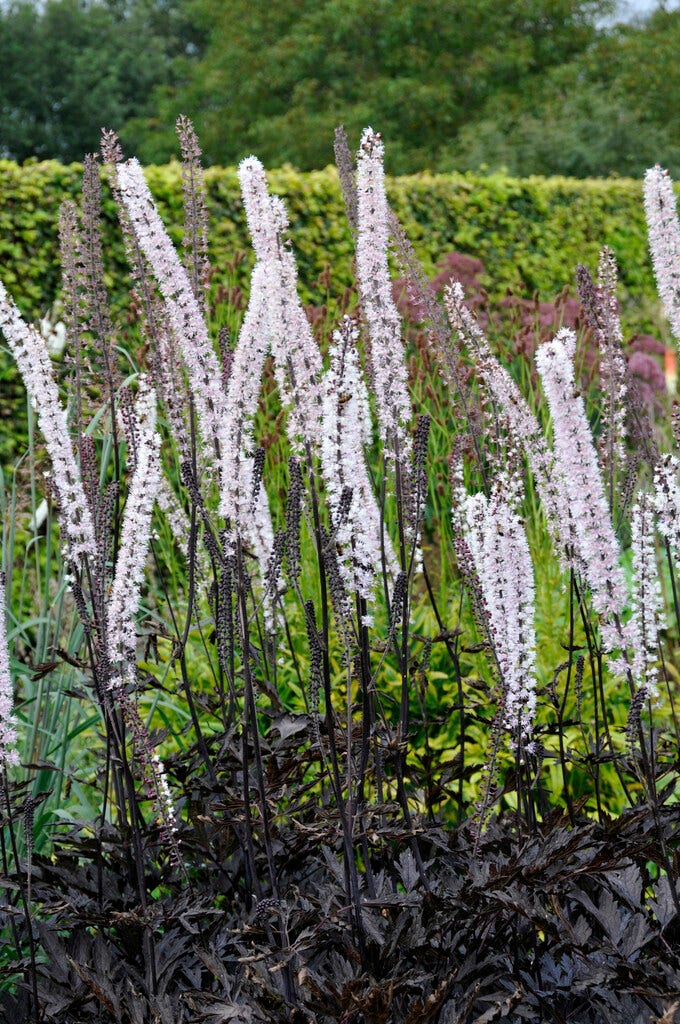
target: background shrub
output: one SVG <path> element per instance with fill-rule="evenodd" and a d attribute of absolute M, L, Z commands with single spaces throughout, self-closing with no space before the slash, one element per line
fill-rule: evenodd
<path fill-rule="evenodd" d="M 501 297 L 508 287 L 552 295 L 572 281 L 575 263 L 596 264 L 601 245 L 608 244 L 618 257 L 623 298 L 638 300 L 654 295 L 652 272 L 648 257 L 640 183 L 629 179 L 592 180 L 465 174 L 436 175 L 425 173 L 391 179 L 388 184 L 389 198 L 427 271 L 433 272 L 444 254 L 453 250 L 474 255 L 483 262 L 487 274 L 483 282 L 492 297 Z M 58 206 L 65 197 L 78 195 L 82 167 L 49 161 L 22 165 L 0 160 L 0 257 L 6 282 L 28 318 L 44 314 L 58 295 L 60 276 L 57 237 Z M 289 211 L 304 300 L 321 304 L 327 299 L 327 281 L 316 283 L 326 264 L 330 265 L 331 292 L 337 296 L 352 280 L 352 246 L 335 169 L 302 173 L 287 167 L 269 172 L 270 187 L 284 198 Z M 235 168 L 210 168 L 206 172 L 212 262 L 219 282 L 235 251 L 249 248 Z M 175 242 L 181 237 L 182 207 L 181 166 L 176 163 L 148 168 L 148 181 Z M 121 302 L 124 286 L 124 253 L 114 230 L 115 212 L 111 203 L 106 208 L 106 247 L 122 276 L 113 295 Z M 250 263 L 241 268 L 243 284 L 248 278 Z"/>

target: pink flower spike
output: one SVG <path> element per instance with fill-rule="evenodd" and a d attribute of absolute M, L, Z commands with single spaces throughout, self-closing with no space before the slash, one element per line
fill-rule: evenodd
<path fill-rule="evenodd" d="M 13 689 L 10 668 L 9 651 L 6 628 L 5 595 L 5 576 L 0 570 L 0 767 L 5 768 L 20 763 L 15 747 L 17 742 L 16 721 L 13 714 Z"/>
<path fill-rule="evenodd" d="M 39 427 L 43 435 L 52 465 L 53 474 L 52 481 L 58 497 L 60 522 L 68 559 L 76 565 L 83 556 L 96 556 L 96 548 L 92 518 L 69 437 L 66 415 L 60 399 L 45 341 L 38 331 L 23 320 L 16 306 L 0 281 L 0 328 L 8 342 L 32 404 L 37 413 Z"/>
<path fill-rule="evenodd" d="M 358 224 L 356 249 L 357 281 L 371 341 L 373 380 L 381 440 L 399 453 L 400 460 L 406 461 L 410 449 L 410 439 L 407 430 L 412 414 L 400 318 L 393 298 L 388 263 L 388 205 L 385 189 L 383 159 L 384 149 L 381 137 L 369 127 L 363 133 L 357 159 L 357 184 Z"/>
<path fill-rule="evenodd" d="M 655 468 L 654 475 L 654 493 L 651 500 L 658 517 L 657 521 L 659 532 L 668 543 L 675 559 L 680 555 L 680 488 L 678 484 L 678 473 L 680 465 L 676 456 L 667 453 L 660 459 Z"/>
<path fill-rule="evenodd" d="M 143 394 L 144 417 L 139 420 L 141 429 L 135 469 L 125 509 L 115 573 L 107 608 L 108 633 L 111 660 L 118 663 L 134 663 L 136 635 L 135 625 L 151 530 L 151 522 L 154 504 L 161 487 L 160 438 L 155 429 L 155 397 L 149 388 Z M 150 404 L 153 396 L 153 412 Z"/>
<path fill-rule="evenodd" d="M 461 282 L 454 282 L 445 290 L 444 301 L 451 325 L 475 360 L 476 369 L 493 400 L 504 412 L 512 435 L 523 448 L 533 476 L 548 523 L 562 563 L 569 564 L 574 545 L 574 523 L 571 515 L 568 498 L 561 475 L 555 471 L 554 456 L 550 450 L 538 420 L 515 382 L 493 353 L 487 338 L 473 315 L 465 304 Z"/>
<path fill-rule="evenodd" d="M 658 666 L 660 631 L 666 628 L 663 597 L 656 563 L 654 509 L 648 497 L 643 494 L 633 509 L 631 517 L 631 541 L 633 577 L 632 600 L 632 617 L 627 626 L 633 651 L 632 669 L 634 681 L 638 689 L 643 689 L 650 698 L 657 699 Z"/>
<path fill-rule="evenodd" d="M 334 333 L 330 354 L 330 366 L 323 379 L 323 438 L 321 460 L 330 511 L 336 532 L 335 539 L 341 550 L 340 564 L 348 591 L 369 598 L 382 571 L 381 537 L 383 530 L 379 508 L 374 495 L 365 459 L 365 449 L 371 438 L 370 407 L 356 347 L 358 331 L 349 317 L 345 317 L 340 329 Z M 396 578 L 399 567 L 389 539 L 385 534 L 385 556 L 390 573 Z M 348 507 L 343 507 L 343 496 L 351 489 L 351 501 Z"/>
<path fill-rule="evenodd" d="M 596 327 L 595 334 L 600 354 L 600 377 L 602 385 L 602 420 L 609 428 L 603 432 L 600 444 L 601 462 L 612 474 L 613 466 L 609 464 L 616 458 L 621 464 L 625 458 L 627 374 L 627 364 L 623 349 L 623 339 L 616 296 L 618 273 L 616 259 L 612 250 L 606 247 L 600 253 L 598 275 L 597 298 L 602 321 Z"/>
<path fill-rule="evenodd" d="M 242 532 L 247 529 L 251 521 L 251 510 L 253 495 L 253 456 L 255 449 L 253 422 L 257 411 L 262 377 L 269 343 L 266 294 L 267 281 L 264 263 L 256 263 L 252 274 L 250 299 L 241 327 L 233 358 L 226 401 L 225 417 L 221 429 L 221 495 L 220 514 L 232 521 L 232 526 Z"/>
<path fill-rule="evenodd" d="M 231 366 L 225 413 L 220 433 L 221 475 L 220 514 L 230 521 L 233 533 L 241 535 L 248 541 L 256 556 L 262 581 L 266 580 L 273 549 L 274 540 L 267 492 L 261 480 L 255 493 L 253 421 L 257 411 L 263 371 L 269 345 L 269 324 L 267 302 L 267 265 L 261 261 L 255 265 L 251 278 L 250 300 L 241 327 Z M 265 592 L 263 608 L 268 629 L 274 627 L 274 611 L 269 594 Z"/>
<path fill-rule="evenodd" d="M 535 681 L 534 576 L 527 538 L 520 519 L 499 493 L 488 499 L 480 493 L 465 497 L 460 512 L 464 536 L 473 561 L 483 600 L 488 637 L 496 658 L 504 697 L 504 723 L 516 742 L 519 737 L 525 743 L 531 735 L 536 704 Z"/>
<path fill-rule="evenodd" d="M 657 166 L 646 171 L 644 182 L 644 206 L 648 229 L 649 247 L 660 297 L 673 334 L 676 340 L 680 340 L 680 227 L 673 184 L 668 172 Z"/>
<path fill-rule="evenodd" d="M 576 391 L 573 361 L 576 339 L 574 332 L 564 327 L 552 340 L 541 345 L 536 352 L 536 364 L 552 416 L 555 470 L 562 478 L 564 491 L 569 495 L 570 512 L 575 528 L 571 536 L 582 573 L 591 591 L 593 608 L 608 621 L 621 614 L 627 599 L 625 580 L 619 563 L 620 553 L 612 523 L 583 399 Z"/>
<path fill-rule="evenodd" d="M 265 263 L 277 258 L 281 242 L 281 235 L 288 229 L 288 219 L 284 204 L 279 197 L 274 197 L 269 194 L 264 168 L 261 162 L 254 155 L 244 159 L 239 166 L 239 179 L 248 228 L 257 258 Z"/>
<path fill-rule="evenodd" d="M 257 158 L 250 156 L 239 165 L 239 178 L 248 224 L 256 254 L 262 265 L 262 272 L 266 280 L 265 294 L 268 340 L 274 360 L 275 375 L 283 404 L 288 407 L 288 433 L 294 447 L 299 446 L 300 439 L 314 450 L 319 445 L 321 409 L 320 379 L 322 370 L 321 355 L 297 293 L 297 272 L 293 253 L 283 234 L 288 225 L 284 204 L 279 197 L 269 195 L 263 167 Z"/>
<path fill-rule="evenodd" d="M 224 415 L 226 402 L 221 383 L 221 371 L 198 300 L 194 294 L 190 280 L 160 217 L 138 161 L 134 159 L 117 165 L 117 178 L 121 196 L 138 242 L 155 275 L 166 305 L 169 323 L 184 360 L 198 416 L 199 425 L 204 442 L 210 448 L 218 438 Z"/>

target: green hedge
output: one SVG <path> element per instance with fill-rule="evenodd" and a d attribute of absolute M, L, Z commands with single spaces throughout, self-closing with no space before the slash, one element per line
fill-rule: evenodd
<path fill-rule="evenodd" d="M 632 299 L 655 294 L 647 248 L 640 182 L 629 180 L 516 179 L 501 175 L 419 175 L 392 179 L 389 183 L 390 200 L 429 271 L 446 252 L 457 250 L 481 258 L 487 271 L 486 287 L 493 297 L 522 283 L 530 294 L 537 290 L 547 299 L 573 280 L 573 268 L 580 260 L 595 269 L 599 250 L 605 242 L 616 250 L 624 292 Z M 0 160 L 0 274 L 27 316 L 34 317 L 51 307 L 59 287 L 57 216 L 61 199 L 79 194 L 81 167 L 50 162 L 19 165 Z M 302 174 L 286 167 L 269 174 L 272 189 L 286 198 L 305 299 L 318 302 L 324 299 L 313 286 L 328 260 L 335 294 L 351 281 L 352 246 L 334 169 Z M 235 169 L 210 168 L 206 174 L 211 223 L 211 258 L 218 274 L 236 250 L 250 250 Z M 181 240 L 181 168 L 176 164 L 148 168 L 148 181 L 176 241 Z M 113 287 L 123 293 L 125 268 L 124 253 L 116 234 L 111 235 L 109 270 Z M 109 202 L 105 211 L 112 233 L 116 213 Z"/>

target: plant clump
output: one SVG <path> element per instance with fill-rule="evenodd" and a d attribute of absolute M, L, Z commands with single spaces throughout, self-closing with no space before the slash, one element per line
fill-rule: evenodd
<path fill-rule="evenodd" d="M 367 127 L 354 161 L 343 130 L 336 132 L 336 155 L 356 253 L 356 287 L 345 292 L 338 321 L 322 310 L 312 323 L 302 302 L 288 212 L 255 156 L 242 161 L 238 175 L 255 257 L 248 293 L 213 286 L 206 236 L 205 185 L 194 128 L 179 120 L 186 219 L 182 250 L 173 245 L 139 162 L 125 159 L 115 134 L 103 133 L 102 160 L 86 159 L 81 208 L 67 200 L 60 221 L 68 375 L 60 382 L 45 342 L 0 283 L 0 326 L 24 381 L 30 405 L 28 452 L 5 493 L 0 626 L 0 1011 L 16 1024 L 128 1024 L 251 1021 L 482 1024 L 493 1021 L 671 1021 L 680 1001 L 676 711 L 680 622 L 676 571 L 680 532 L 677 413 L 665 394 L 643 395 L 620 324 L 615 253 L 603 247 L 595 280 L 580 266 L 577 301 L 542 304 L 508 301 L 498 315 L 479 286 L 481 262 L 450 255 L 430 283 L 386 197 L 383 139 Z M 674 332 L 673 260 L 679 228 L 666 175 L 648 174 L 646 206 L 662 301 Z M 129 266 L 131 294 L 123 327 L 110 309 L 101 220 L 102 182 L 116 203 Z"/>

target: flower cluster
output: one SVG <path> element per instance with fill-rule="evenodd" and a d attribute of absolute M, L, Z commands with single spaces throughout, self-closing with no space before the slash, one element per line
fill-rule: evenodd
<path fill-rule="evenodd" d="M 251 515 L 253 500 L 253 457 L 255 446 L 253 435 L 253 422 L 257 409 L 262 377 L 269 342 L 266 300 L 266 274 L 264 264 L 260 262 L 255 266 L 251 279 L 250 299 L 241 327 L 232 361 L 221 440 L 222 474 L 220 514 L 231 520 L 233 527 L 242 531 L 247 529 Z"/>
<path fill-rule="evenodd" d="M 619 549 L 608 508 L 597 458 L 582 397 L 576 393 L 573 361 L 576 339 L 573 331 L 563 328 L 552 340 L 541 345 L 536 354 L 536 365 L 542 381 L 553 424 L 553 444 L 556 472 L 561 476 L 564 492 L 569 494 L 570 514 L 578 528 L 571 535 L 580 568 L 590 589 L 594 608 L 606 621 L 621 613 L 627 598 L 624 576 L 619 563 Z M 607 646 L 614 645 L 610 637 Z"/>
<path fill-rule="evenodd" d="M 600 315 L 596 330 L 596 337 L 600 353 L 600 376 L 602 384 L 602 418 L 609 428 L 603 433 L 602 442 L 610 450 L 601 452 L 603 463 L 611 473 L 613 457 L 623 461 L 625 457 L 627 376 L 627 365 L 622 346 L 623 340 L 616 296 L 618 274 L 616 260 L 613 251 L 605 247 L 600 254 L 598 273 L 597 301 Z"/>
<path fill-rule="evenodd" d="M 182 179 L 185 214 L 184 248 L 186 253 L 186 267 L 197 300 L 205 299 L 210 273 L 208 257 L 208 220 L 205 196 L 205 182 L 201 159 L 202 154 L 192 122 L 182 114 L 176 122 L 176 129 L 182 151 Z"/>
<path fill-rule="evenodd" d="M 5 617 L 5 581 L 4 574 L 0 571 L 0 767 L 5 768 L 18 763 L 18 756 L 15 747 L 17 741 L 16 724 L 13 714 L 13 689 L 10 670 L 8 646 Z"/>
<path fill-rule="evenodd" d="M 50 358 L 43 337 L 23 320 L 16 306 L 0 281 L 0 330 L 4 333 L 38 417 L 38 424 L 43 435 L 52 465 L 52 482 L 58 498 L 61 527 L 66 540 L 66 555 L 74 565 L 84 556 L 96 556 L 96 548 L 91 510 L 87 502 L 80 474 L 69 438 L 66 417 L 54 378 Z"/>
<path fill-rule="evenodd" d="M 658 165 L 646 171 L 644 182 L 644 206 L 648 230 L 649 246 L 659 293 L 674 336 L 680 341 L 680 229 L 672 180 L 667 172 Z"/>
<path fill-rule="evenodd" d="M 145 375 L 140 375 L 132 420 L 126 432 L 128 443 L 133 448 L 130 461 L 134 471 L 123 518 L 120 544 L 113 582 L 107 604 L 108 657 L 117 666 L 110 680 L 110 688 L 130 730 L 134 750 L 141 766 L 144 780 L 153 795 L 154 808 L 169 841 L 175 846 L 174 834 L 177 829 L 174 806 L 163 764 L 153 747 L 148 732 L 130 695 L 137 685 L 135 625 L 149 541 L 154 504 L 166 491 L 166 502 L 178 517 L 184 515 L 180 507 L 175 508 L 174 498 L 162 476 L 160 458 L 161 439 L 156 430 L 156 396 Z"/>
<path fill-rule="evenodd" d="M 138 379 L 138 391 L 136 401 L 133 405 L 127 388 L 121 388 L 119 414 L 120 426 L 126 441 L 127 449 L 127 469 L 130 474 L 134 474 L 137 462 L 137 455 L 142 425 L 147 422 L 152 430 L 156 414 L 156 399 L 154 390 L 145 375 L 140 375 Z M 170 527 L 173 537 L 179 548 L 183 550 L 186 558 L 189 559 L 190 519 L 167 477 L 163 475 L 155 501 Z M 195 554 L 206 579 L 210 574 L 210 562 L 207 550 L 202 545 Z"/>
<path fill-rule="evenodd" d="M 150 534 L 153 508 L 161 485 L 160 438 L 155 429 L 155 397 L 150 389 L 144 386 L 137 410 L 139 434 L 135 468 L 123 518 L 121 539 L 112 587 L 107 606 L 107 618 L 110 656 L 114 662 L 133 662 L 135 658 L 135 624 Z"/>
<path fill-rule="evenodd" d="M 444 299 L 450 323 L 470 352 L 474 355 L 476 368 L 494 403 L 502 409 L 511 433 L 523 449 L 532 472 L 548 523 L 561 555 L 572 550 L 575 537 L 575 526 L 571 515 L 568 496 L 560 476 L 554 472 L 554 457 L 548 446 L 539 422 L 511 376 L 494 355 L 487 339 L 473 315 L 465 305 L 462 285 L 457 281 L 446 288 Z"/>
<path fill-rule="evenodd" d="M 350 318 L 346 317 L 339 331 L 334 333 L 330 354 L 330 364 L 323 381 L 323 439 L 321 451 L 322 467 L 337 546 L 342 549 L 344 576 L 347 589 L 368 599 L 382 570 L 383 560 L 381 518 L 367 469 L 364 452 L 371 439 L 370 409 L 356 346 L 358 331 Z M 392 574 L 396 575 L 397 565 L 388 535 L 384 535 L 385 561 Z M 352 497 L 347 501 L 348 490 Z"/>
<path fill-rule="evenodd" d="M 489 499 L 480 493 L 465 498 L 460 509 L 464 537 L 472 558 L 482 597 L 489 640 L 497 662 L 504 697 L 503 722 L 516 741 L 526 742 L 531 733 L 536 704 L 535 679 L 534 578 L 528 542 L 520 518 L 498 492 Z"/>
<path fill-rule="evenodd" d="M 633 577 L 632 598 L 632 616 L 627 626 L 633 651 L 632 672 L 636 687 L 645 690 L 646 697 L 657 698 L 657 689 L 660 630 L 666 629 L 663 598 L 657 569 L 654 539 L 655 531 L 654 510 L 651 502 L 643 495 L 633 508 L 631 520 L 631 541 Z"/>
<path fill-rule="evenodd" d="M 165 229 L 143 175 L 142 167 L 135 158 L 117 165 L 117 179 L 119 192 L 137 240 L 155 275 L 166 305 L 170 325 L 186 367 L 204 441 L 209 446 L 218 441 L 225 412 L 225 397 L 221 382 L 221 373 L 199 302 L 196 297 L 186 271 Z"/>
<path fill-rule="evenodd" d="M 283 404 L 289 408 L 288 429 L 291 442 L 295 444 L 300 438 L 313 449 L 319 444 L 321 408 L 320 380 L 322 369 L 321 355 L 297 293 L 297 271 L 294 256 L 283 236 L 288 226 L 288 219 L 282 199 L 269 195 L 263 165 L 253 155 L 240 163 L 239 180 L 249 229 L 266 288 L 259 291 L 266 313 L 267 340 L 273 356 L 275 374 Z"/>
<path fill-rule="evenodd" d="M 255 554 L 263 581 L 267 578 L 274 541 L 268 498 L 264 485 L 255 472 L 253 422 L 257 409 L 262 375 L 270 341 L 266 293 L 267 289 L 267 270 L 265 262 L 259 261 L 252 272 L 250 298 L 233 355 L 227 393 L 225 415 L 221 431 L 221 483 L 220 514 L 231 523 L 232 529 L 247 540 Z M 266 593 L 264 609 L 268 626 L 273 624 L 270 598 Z"/>
<path fill-rule="evenodd" d="M 357 280 L 371 344 L 371 359 L 378 420 L 382 441 L 400 453 L 400 458 L 406 459 L 409 448 L 407 426 L 411 418 L 411 409 L 400 319 L 393 297 L 388 265 L 388 205 L 385 190 L 383 161 L 384 149 L 380 135 L 369 127 L 363 133 L 357 160 L 357 231 L 356 254 Z"/>
<path fill-rule="evenodd" d="M 656 513 L 659 532 L 668 543 L 675 558 L 680 554 L 680 488 L 678 484 L 678 473 L 680 463 L 675 455 L 667 454 L 660 459 L 655 468 L 654 477 L 654 491 L 652 502 Z"/>

